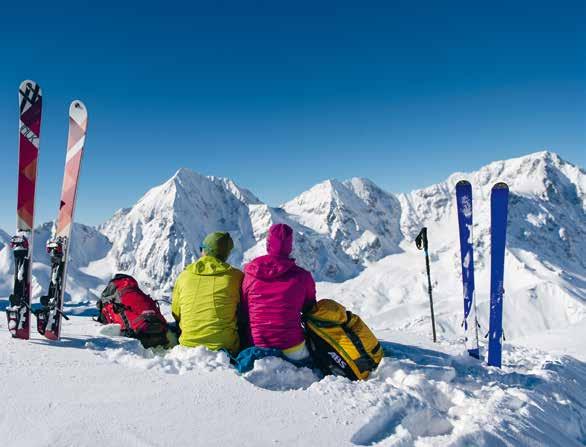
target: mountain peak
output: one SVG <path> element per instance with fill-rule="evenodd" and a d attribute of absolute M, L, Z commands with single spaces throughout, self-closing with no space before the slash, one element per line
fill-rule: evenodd
<path fill-rule="evenodd" d="M 172 179 L 179 179 L 191 176 L 197 174 L 196 172 L 190 169 L 185 167 L 180 167 L 171 178 Z"/>
<path fill-rule="evenodd" d="M 358 263 L 362 263 L 366 260 L 374 260 L 399 251 L 398 244 L 401 238 L 399 225 L 400 205 L 396 197 L 382 190 L 370 180 L 356 177 L 343 182 L 333 179 L 326 180 L 283 205 L 283 209 L 297 222 L 339 243 L 343 251 Z"/>
<path fill-rule="evenodd" d="M 174 175 L 166 182 L 162 185 L 173 184 L 177 186 L 190 188 L 191 187 L 196 186 L 208 180 L 205 176 L 199 173 L 188 168 L 182 167 L 176 171 Z"/>

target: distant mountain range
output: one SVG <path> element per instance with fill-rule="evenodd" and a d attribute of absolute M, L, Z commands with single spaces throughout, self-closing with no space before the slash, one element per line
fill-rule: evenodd
<path fill-rule="evenodd" d="M 470 180 L 474 189 L 474 232 L 479 291 L 487 291 L 490 238 L 489 188 L 498 181 L 505 181 L 511 188 L 506 277 L 510 289 L 530 301 L 544 303 L 539 316 L 525 315 L 516 318 L 542 319 L 544 329 L 585 317 L 586 296 L 586 172 L 550 152 L 538 152 L 524 157 L 492 163 L 473 173 L 455 173 L 444 182 L 406 194 L 391 194 L 367 179 L 355 178 L 346 181 L 328 180 L 317 185 L 278 208 L 265 205 L 251 192 L 224 178 L 203 176 L 184 167 L 166 182 L 148 191 L 134 206 L 119 211 L 97 229 L 76 223 L 73 236 L 67 298 L 70 303 L 92 302 L 113 272 L 122 271 L 135 275 L 148 290 L 161 295 L 169 295 L 178 273 L 199 256 L 199 244 L 207 233 L 218 230 L 230 232 L 236 244 L 230 261 L 238 267 L 264 252 L 266 233 L 271 224 L 285 222 L 295 229 L 295 256 L 299 264 L 312 271 L 317 280 L 325 282 L 320 289 L 376 320 L 378 316 L 400 309 L 401 303 L 423 303 L 420 254 L 413 247 L 413 239 L 423 225 L 429 228 L 432 272 L 439 297 L 446 296 L 447 307 L 438 304 L 439 313 L 446 312 L 444 331 L 457 330 L 461 293 L 457 223 L 454 198 L 455 183 L 462 178 Z M 48 282 L 48 257 L 44 251 L 44 244 L 50 234 L 51 224 L 44 224 L 35 230 L 34 294 L 38 295 Z M 0 296 L 8 296 L 11 285 L 12 263 L 7 234 L 0 230 Z M 407 326 L 424 321 L 425 307 L 405 311 L 405 317 L 391 320 Z M 551 299 L 559 306 L 552 315 Z"/>

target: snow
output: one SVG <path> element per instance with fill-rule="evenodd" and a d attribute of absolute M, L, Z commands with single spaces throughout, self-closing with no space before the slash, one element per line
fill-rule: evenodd
<path fill-rule="evenodd" d="M 461 345 L 443 339 L 437 345 L 426 341 L 421 333 L 380 331 L 386 355 L 371 379 L 359 383 L 336 377 L 323 378 L 305 367 L 299 369 L 281 359 L 267 358 L 257 362 L 253 370 L 241 376 L 230 365 L 226 355 L 201 348 L 145 349 L 136 341 L 118 336 L 85 317 L 73 317 L 64 323 L 62 342 L 50 342 L 35 334 L 30 342 L 10 339 L 3 321 L 0 330 L 0 362 L 3 378 L 0 391 L 12 410 L 3 413 L 0 424 L 4 445 L 19 446 L 66 445 L 85 446 L 96 445 L 163 446 L 169 443 L 187 445 L 302 445 L 373 445 L 525 445 L 580 446 L 586 441 L 586 363 L 573 357 L 507 344 L 502 370 L 488 367 L 465 355 Z"/>
<path fill-rule="evenodd" d="M 0 229 L 0 250 L 10 243 L 10 237 L 4 230 Z"/>
<path fill-rule="evenodd" d="M 543 152 L 490 164 L 473 173 L 455 173 L 444 182 L 406 194 L 387 193 L 366 179 L 323 182 L 278 208 L 268 206 L 229 179 L 203 176 L 182 168 L 169 181 L 148 191 L 134 206 L 119 211 L 97 229 L 75 223 L 65 309 L 73 317 L 63 325 L 64 340 L 54 344 L 35 334 L 30 342 L 10 339 L 4 318 L 0 319 L 0 391 L 11 410 L 1 413 L 0 424 L 4 445 L 166 445 L 170 443 L 190 445 L 295 445 L 305 443 L 317 445 L 538 445 L 569 446 L 586 444 L 586 257 L 586 173 L 553 153 Z M 386 357 L 368 382 L 355 383 L 294 366 L 279 358 L 259 360 L 252 371 L 239 376 L 225 355 L 200 348 L 144 349 L 138 342 L 119 336 L 119 328 L 92 322 L 93 303 L 112 274 L 118 270 L 136 275 L 144 288 L 156 298 L 167 296 L 178 273 L 198 255 L 199 243 L 207 232 L 224 229 L 233 235 L 236 247 L 230 261 L 238 266 L 263 253 L 267 231 L 272 222 L 287 222 L 295 231 L 297 261 L 316 274 L 319 298 L 333 298 L 361 316 L 383 342 Z M 490 242 L 490 188 L 498 181 L 506 181 L 511 189 L 505 272 L 503 369 L 495 369 L 465 355 L 461 269 L 454 185 L 463 178 L 473 185 L 476 292 L 480 336 L 488 331 Z M 50 222 L 35 229 L 33 294 L 36 300 L 48 283 L 48 257 L 43 249 L 51 228 Z M 432 343 L 424 254 L 415 248 L 414 239 L 422 226 L 427 226 L 438 343 Z M 0 297 L 10 294 L 13 268 L 7 233 L 0 231 Z"/>

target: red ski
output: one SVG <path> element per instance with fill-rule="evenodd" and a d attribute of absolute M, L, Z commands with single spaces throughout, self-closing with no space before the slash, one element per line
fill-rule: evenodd
<path fill-rule="evenodd" d="M 37 318 L 37 330 L 49 339 L 56 340 L 60 339 L 61 323 L 61 317 L 67 318 L 62 311 L 64 294 L 66 283 L 68 252 L 71 236 L 81 162 L 84 148 L 87 125 L 87 110 L 81 101 L 76 100 L 71 103 L 69 111 L 69 128 L 66 160 L 59 212 L 55 223 L 53 236 L 47 243 L 47 251 L 51 257 L 51 270 L 49 291 L 47 295 L 41 297 L 42 308 L 36 312 Z"/>
<path fill-rule="evenodd" d="M 30 315 L 32 258 L 33 248 L 34 214 L 36 181 L 40 134 L 42 105 L 42 94 L 40 86 L 33 81 L 27 80 L 22 82 L 19 88 L 19 148 L 16 234 L 11 241 L 15 263 L 13 294 L 9 298 L 10 303 L 6 309 L 9 330 L 14 338 L 29 339 L 30 335 Z"/>

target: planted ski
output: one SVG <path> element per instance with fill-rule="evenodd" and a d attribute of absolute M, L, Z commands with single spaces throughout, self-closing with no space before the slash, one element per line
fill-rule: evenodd
<path fill-rule="evenodd" d="M 501 367 L 502 351 L 503 329 L 502 324 L 504 289 L 504 269 L 509 190 L 507 184 L 503 183 L 498 183 L 493 186 L 491 194 L 491 273 L 490 296 L 490 318 L 488 364 L 491 366 Z"/>
<path fill-rule="evenodd" d="M 475 293 L 474 265 L 473 248 L 473 230 L 472 232 L 473 217 L 472 186 L 468 181 L 462 180 L 457 183 L 456 187 L 457 211 L 459 227 L 460 250 L 462 271 L 463 292 L 464 304 L 464 319 L 462 324 L 464 328 L 466 348 L 470 356 L 479 359 L 480 353 L 478 335 L 478 325 L 476 308 Z"/>
<path fill-rule="evenodd" d="M 61 317 L 67 318 L 62 311 L 66 281 L 68 254 L 74 214 L 79 176 L 85 141 L 87 125 L 87 112 L 84 104 L 77 100 L 72 102 L 69 111 L 69 126 L 67 152 L 62 191 L 58 216 L 54 228 L 53 238 L 47 242 L 47 251 L 51 257 L 51 270 L 49 290 L 47 294 L 40 299 L 42 307 L 37 313 L 37 330 L 50 339 L 56 340 L 60 338 L 61 324 Z"/>
<path fill-rule="evenodd" d="M 16 234 L 11 241 L 15 263 L 13 291 L 9 298 L 9 305 L 6 309 L 9 330 L 14 338 L 28 339 L 30 335 L 30 317 L 31 279 L 33 242 L 35 198 L 42 106 L 42 92 L 40 86 L 33 81 L 27 80 L 22 82 L 19 88 L 19 144 L 17 202 L 17 217 Z"/>

